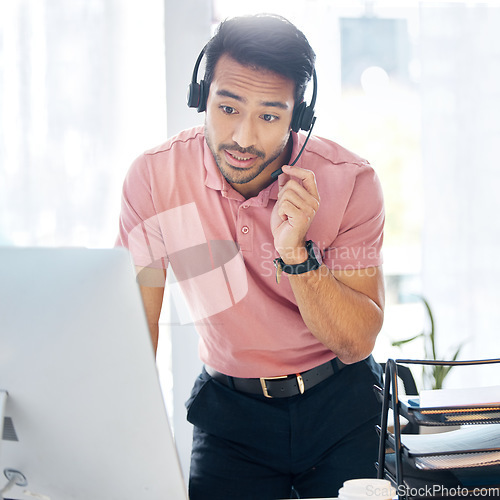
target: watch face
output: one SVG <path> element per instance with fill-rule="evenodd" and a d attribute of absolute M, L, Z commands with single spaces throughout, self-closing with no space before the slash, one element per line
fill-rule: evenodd
<path fill-rule="evenodd" d="M 312 253 L 319 264 L 322 264 L 322 257 L 320 249 L 317 246 L 313 241 L 311 245 L 312 251 Z"/>

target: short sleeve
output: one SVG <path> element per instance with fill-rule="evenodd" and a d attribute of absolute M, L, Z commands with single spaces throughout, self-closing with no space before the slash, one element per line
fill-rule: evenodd
<path fill-rule="evenodd" d="M 385 217 L 383 194 L 378 176 L 368 163 L 359 167 L 359 171 L 355 178 L 352 192 L 347 204 L 338 234 L 331 247 L 324 250 L 324 260 L 326 265 L 332 269 L 339 270 L 358 269 L 381 265 L 383 261 L 382 254 L 382 248 Z"/>
<path fill-rule="evenodd" d="M 166 249 L 158 217 L 154 204 L 150 174 L 148 167 L 146 155 L 142 155 L 134 161 L 130 168 L 125 179 L 123 187 L 119 225 L 119 232 L 115 246 L 123 246 L 131 252 L 135 265 L 139 267 L 166 268 L 168 262 Z"/>

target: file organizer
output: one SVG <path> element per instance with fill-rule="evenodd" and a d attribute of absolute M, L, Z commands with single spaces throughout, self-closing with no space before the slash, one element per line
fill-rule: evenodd
<path fill-rule="evenodd" d="M 379 479 L 389 479 L 397 489 L 400 500 L 408 500 L 422 497 L 418 493 L 425 490 L 425 497 L 429 499 L 428 492 L 433 491 L 433 498 L 447 498 L 456 497 L 457 487 L 462 496 L 474 496 L 474 492 L 483 488 L 500 491 L 500 446 L 469 449 L 459 449 L 424 452 L 420 449 L 415 452 L 402 442 L 400 417 L 406 418 L 409 422 L 419 426 L 463 426 L 477 424 L 500 424 L 500 402 L 480 405 L 420 408 L 418 395 L 398 396 L 398 368 L 407 365 L 431 365 L 462 366 L 500 363 L 500 359 L 495 359 L 464 361 L 440 361 L 401 359 L 389 359 L 385 366 L 385 380 L 384 389 L 375 386 L 375 390 L 382 401 L 382 412 L 381 425 L 377 428 L 380 438 L 379 453 L 377 465 Z M 387 428 L 389 409 L 393 409 L 394 431 L 389 433 Z M 428 439 L 429 436 L 414 435 L 410 438 L 414 444 L 419 442 L 414 439 Z M 444 493 L 452 491 L 452 495 L 448 496 Z"/>

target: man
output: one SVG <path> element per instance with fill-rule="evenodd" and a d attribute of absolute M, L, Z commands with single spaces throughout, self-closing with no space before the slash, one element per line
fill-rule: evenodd
<path fill-rule="evenodd" d="M 375 429 L 380 411 L 371 386 L 381 381 L 380 370 L 370 355 L 383 320 L 384 296 L 381 251 L 384 212 L 380 185 L 369 163 L 332 142 L 312 136 L 296 166 L 289 166 L 305 142 L 293 115 L 303 101 L 305 88 L 313 73 L 315 55 L 303 34 L 285 18 L 263 15 L 237 18 L 223 22 L 205 50 L 206 68 L 198 110 L 206 109 L 205 126 L 183 132 L 137 159 L 125 180 L 119 243 L 129 248 L 134 256 L 153 342 L 156 348 L 165 274 L 168 266 L 176 274 L 172 289 L 182 288 L 200 336 L 200 356 L 205 365 L 188 402 L 188 420 L 194 424 L 190 487 L 190 499 L 265 499 L 290 497 L 294 490 L 302 497 L 336 496 L 345 479 L 374 476 L 378 444 Z M 276 181 L 270 175 L 281 167 L 283 172 Z"/>

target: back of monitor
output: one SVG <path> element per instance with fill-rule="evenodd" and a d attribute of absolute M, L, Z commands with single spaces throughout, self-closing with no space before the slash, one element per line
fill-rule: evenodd
<path fill-rule="evenodd" d="M 87 500 L 91 499 L 120 500 L 174 500 L 187 498 L 174 443 L 171 433 L 158 379 L 152 346 L 130 256 L 124 249 L 91 250 L 87 249 L 9 248 L 0 246 L 0 389 L 8 392 L 5 410 L 4 439 L 0 441 L 0 490 L 7 481 L 3 476 L 6 469 L 18 470 L 27 478 L 27 486 L 15 486 L 4 496 L 18 500 Z"/>

